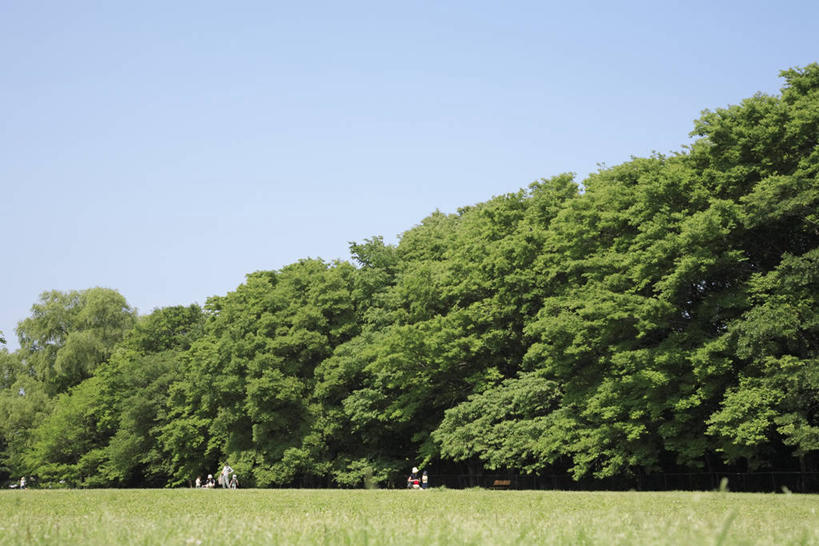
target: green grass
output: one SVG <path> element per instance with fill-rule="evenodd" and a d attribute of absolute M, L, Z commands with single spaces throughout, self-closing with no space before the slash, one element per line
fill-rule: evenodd
<path fill-rule="evenodd" d="M 819 544 L 819 495 L 660 492 L 597 492 L 449 490 L 410 491 L 404 490 L 178 490 L 33 490 L 0 492 L 0 544 L 13 544 L 477 544 Z"/>

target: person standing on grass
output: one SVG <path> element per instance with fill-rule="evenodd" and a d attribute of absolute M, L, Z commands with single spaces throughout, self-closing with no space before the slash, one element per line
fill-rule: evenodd
<path fill-rule="evenodd" d="M 230 481 L 230 489 L 237 489 L 238 487 L 238 476 L 234 473 Z"/>
<path fill-rule="evenodd" d="M 429 479 L 427 470 L 424 470 L 421 477 L 421 488 L 423 489 L 427 489 L 429 484 Z"/>
<path fill-rule="evenodd" d="M 201 477 L 199 476 L 197 476 L 195 482 L 195 487 L 197 488 L 201 488 Z"/>
<path fill-rule="evenodd" d="M 223 488 L 228 488 L 230 480 L 230 474 L 233 473 L 233 470 L 226 462 L 221 472 L 219 482 Z"/>

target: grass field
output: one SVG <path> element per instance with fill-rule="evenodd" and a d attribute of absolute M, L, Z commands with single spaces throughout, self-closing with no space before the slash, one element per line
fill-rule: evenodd
<path fill-rule="evenodd" d="M 506 544 L 819 544 L 819 495 L 662 492 L 592 492 L 445 490 L 413 491 L 397 490 L 177 490 L 36 490 L 0 492 L 0 544 Z"/>

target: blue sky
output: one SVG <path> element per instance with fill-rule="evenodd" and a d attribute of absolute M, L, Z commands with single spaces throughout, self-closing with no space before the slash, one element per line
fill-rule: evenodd
<path fill-rule="evenodd" d="M 142 314 L 161 306 L 199 302 L 234 289 L 250 271 L 280 268 L 301 258 L 348 259 L 348 243 L 381 234 L 391 243 L 437 208 L 446 212 L 527 186 L 532 180 L 570 171 L 582 178 L 602 164 L 614 165 L 636 156 L 680 150 L 701 110 L 734 104 L 756 92 L 778 93 L 778 70 L 819 61 L 818 2 L 341 2 L 49 2 L 0 0 L 0 325 L 13 349 L 17 347 L 14 331 L 41 292 L 103 286 L 118 289 Z"/>

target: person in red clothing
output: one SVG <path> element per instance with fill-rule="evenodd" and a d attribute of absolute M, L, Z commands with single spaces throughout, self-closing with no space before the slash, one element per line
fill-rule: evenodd
<path fill-rule="evenodd" d="M 411 473 L 408 478 L 407 483 L 407 487 L 410 489 L 420 489 L 420 478 L 418 472 L 418 467 L 413 467 Z"/>

